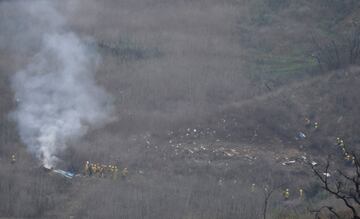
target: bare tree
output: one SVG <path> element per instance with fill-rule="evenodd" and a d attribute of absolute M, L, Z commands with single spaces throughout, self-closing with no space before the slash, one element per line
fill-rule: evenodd
<path fill-rule="evenodd" d="M 351 211 L 353 219 L 360 219 L 359 211 L 360 203 L 360 163 L 358 157 L 355 153 L 348 153 L 347 156 L 351 158 L 352 166 L 350 167 L 344 167 L 340 169 L 336 169 L 333 171 L 333 175 L 330 175 L 331 168 L 330 167 L 330 157 L 328 158 L 326 163 L 322 169 L 320 166 L 309 164 L 313 172 L 321 184 L 321 188 L 336 198 L 342 200 L 347 208 Z M 323 208 L 326 208 L 336 216 L 334 208 L 324 206 Z"/>
<path fill-rule="evenodd" d="M 284 184 L 285 183 L 278 184 L 280 183 L 274 183 L 270 176 L 269 176 L 268 180 L 266 180 L 267 182 L 263 189 L 264 200 L 263 213 L 263 219 L 266 219 L 267 217 L 267 212 L 270 201 L 271 198 L 274 193 L 275 192 L 279 190 Z"/>
<path fill-rule="evenodd" d="M 270 198 L 271 198 L 271 196 L 276 189 L 274 188 L 269 188 L 266 186 L 265 185 L 264 192 L 264 202 L 263 215 L 263 219 L 266 219 L 268 206 Z"/>

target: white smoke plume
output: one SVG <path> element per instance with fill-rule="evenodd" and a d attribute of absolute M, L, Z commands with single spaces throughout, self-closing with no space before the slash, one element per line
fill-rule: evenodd
<path fill-rule="evenodd" d="M 44 28 L 40 36 L 40 48 L 38 52 L 32 59 L 29 65 L 15 74 L 12 79 L 12 87 L 18 101 L 16 110 L 12 114 L 17 123 L 21 139 L 31 152 L 37 156 L 45 167 L 54 167 L 58 160 L 57 155 L 66 149 L 68 140 L 76 139 L 84 135 L 90 126 L 100 126 L 110 121 L 111 107 L 109 95 L 100 87 L 96 85 L 95 78 L 96 64 L 100 60 L 95 52 L 89 49 L 83 41 L 74 33 L 69 31 L 66 26 L 66 20 L 55 8 L 50 1 L 32 1 L 27 10 L 33 16 L 41 16 L 37 19 L 43 22 Z"/>

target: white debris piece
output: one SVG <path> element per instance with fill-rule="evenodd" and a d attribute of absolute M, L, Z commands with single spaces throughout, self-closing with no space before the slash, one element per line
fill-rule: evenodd
<path fill-rule="evenodd" d="M 237 152 L 236 149 L 230 149 L 231 152 L 236 155 L 240 155 L 239 154 L 238 150 Z"/>
<path fill-rule="evenodd" d="M 290 165 L 296 163 L 296 161 L 294 160 L 289 160 L 291 161 L 286 161 L 281 164 L 285 166 L 286 165 Z"/>
<path fill-rule="evenodd" d="M 313 161 L 311 163 L 312 167 L 313 166 L 317 165 L 317 162 Z"/>
<path fill-rule="evenodd" d="M 224 154 L 227 156 L 232 157 L 234 155 L 226 151 L 224 151 Z"/>

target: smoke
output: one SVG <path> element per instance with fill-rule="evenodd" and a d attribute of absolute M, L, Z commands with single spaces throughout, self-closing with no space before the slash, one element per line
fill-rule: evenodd
<path fill-rule="evenodd" d="M 65 19 L 50 1 L 33 1 L 29 4 L 23 3 L 23 5 L 30 6 L 26 10 L 31 19 L 38 21 L 39 50 L 24 69 L 15 73 L 12 79 L 12 85 L 17 102 L 17 108 L 12 114 L 17 123 L 21 139 L 31 152 L 36 155 L 46 167 L 52 167 L 56 165 L 59 153 L 65 150 L 69 141 L 83 136 L 89 128 L 94 126 L 99 127 L 110 121 L 111 117 L 111 103 L 109 95 L 95 83 L 95 76 L 96 66 L 99 61 L 99 57 L 94 50 L 89 49 L 83 41 L 74 33 L 67 29 Z"/>

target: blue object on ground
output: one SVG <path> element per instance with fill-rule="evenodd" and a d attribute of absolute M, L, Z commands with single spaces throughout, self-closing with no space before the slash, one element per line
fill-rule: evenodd
<path fill-rule="evenodd" d="M 303 132 L 299 132 L 298 135 L 299 138 L 301 139 L 305 139 L 306 137 L 306 136 Z"/>
<path fill-rule="evenodd" d="M 58 169 L 54 169 L 56 170 L 53 170 L 53 172 L 57 173 L 65 177 L 70 179 L 74 177 L 76 175 L 73 173 Z"/>

